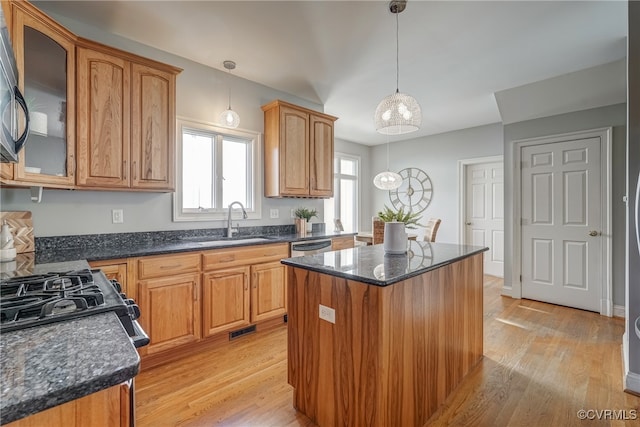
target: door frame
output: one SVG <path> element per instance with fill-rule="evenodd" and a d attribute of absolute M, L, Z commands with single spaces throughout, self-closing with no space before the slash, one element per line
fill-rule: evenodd
<path fill-rule="evenodd" d="M 522 188 L 521 177 L 522 149 L 527 146 L 549 144 L 574 140 L 598 137 L 601 141 L 601 172 L 603 196 L 601 201 L 602 217 L 601 233 L 603 238 L 602 247 L 602 258 L 604 262 L 602 270 L 600 301 L 600 314 L 609 317 L 613 315 L 612 280 L 612 238 L 611 234 L 612 226 L 612 192 L 611 188 L 612 182 L 612 127 L 587 130 L 518 140 L 514 140 L 514 148 L 512 152 L 512 163 L 514 172 L 511 196 L 514 208 L 513 223 L 513 258 L 512 262 L 513 274 L 513 280 L 511 296 L 518 299 L 522 299 L 522 230 L 521 223 L 522 219 L 521 192 Z"/>
<path fill-rule="evenodd" d="M 465 238 L 464 239 L 465 234 L 466 198 L 466 184 L 467 174 L 466 167 L 471 165 L 495 163 L 499 162 L 503 163 L 503 169 L 504 167 L 504 155 L 500 155 L 494 156 L 482 157 L 458 160 L 458 193 L 459 197 L 458 208 L 458 244 L 464 244 Z M 504 192 L 503 194 L 503 202 L 504 200 Z"/>

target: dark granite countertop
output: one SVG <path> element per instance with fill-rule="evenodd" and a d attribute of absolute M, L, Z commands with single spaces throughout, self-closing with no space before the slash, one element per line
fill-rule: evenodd
<path fill-rule="evenodd" d="M 3 333 L 0 338 L 0 424 L 4 424 L 121 383 L 134 377 L 139 372 L 140 358 L 116 314 L 111 312 Z M 52 264 L 38 265 L 30 272 L 34 274 L 53 271 L 62 271 L 88 267 L 86 260 Z"/>
<path fill-rule="evenodd" d="M 151 233 L 135 233 L 124 235 L 115 234 L 111 235 L 107 234 L 90 236 L 79 236 L 61 237 L 43 247 L 36 247 L 36 263 L 47 263 L 81 259 L 89 261 L 94 261 L 194 251 L 240 246 L 270 244 L 283 242 L 287 243 L 322 238 L 328 238 L 342 236 L 353 236 L 357 233 L 343 232 L 326 232 L 322 231 L 312 233 L 302 237 L 295 234 L 252 234 L 244 235 L 231 239 L 226 239 L 219 235 L 187 235 L 164 240 L 160 240 Z M 85 237 L 91 242 L 82 241 Z"/>
<path fill-rule="evenodd" d="M 306 256 L 283 259 L 281 262 L 286 265 L 297 267 L 378 286 L 387 286 L 481 252 L 488 250 L 486 247 L 417 241 L 409 241 L 409 251 L 404 255 L 388 255 L 384 253 L 383 245 L 365 246 Z"/>

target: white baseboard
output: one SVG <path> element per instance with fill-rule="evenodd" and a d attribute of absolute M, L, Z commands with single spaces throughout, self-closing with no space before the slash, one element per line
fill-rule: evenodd
<path fill-rule="evenodd" d="M 509 286 L 503 285 L 501 292 L 501 295 L 504 296 L 512 297 L 512 286 Z"/>
<path fill-rule="evenodd" d="M 626 317 L 625 310 L 625 306 L 615 305 L 613 307 L 613 317 L 627 318 Z"/>
<path fill-rule="evenodd" d="M 640 374 L 629 371 L 628 348 L 628 336 L 626 332 L 623 336 L 622 354 L 623 358 L 623 387 L 624 391 L 631 392 L 636 394 L 640 394 Z"/>

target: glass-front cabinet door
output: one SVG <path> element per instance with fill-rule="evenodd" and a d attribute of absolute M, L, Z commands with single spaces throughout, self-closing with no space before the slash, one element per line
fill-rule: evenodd
<path fill-rule="evenodd" d="M 71 188 L 75 182 L 75 128 L 75 47 L 73 35 L 36 9 L 25 3 L 13 3 L 14 11 L 14 45 L 22 89 L 30 112 L 30 134 L 20 156 L 15 173 L 16 180 Z"/>

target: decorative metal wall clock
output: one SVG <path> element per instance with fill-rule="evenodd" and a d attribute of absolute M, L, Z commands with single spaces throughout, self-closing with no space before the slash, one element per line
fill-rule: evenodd
<path fill-rule="evenodd" d="M 424 211 L 429 205 L 431 201 L 433 193 L 433 186 L 430 178 L 423 170 L 416 168 L 406 168 L 398 172 L 403 179 L 402 184 L 399 188 L 389 191 L 389 195 L 391 202 L 396 209 L 403 208 L 404 211 L 409 210 L 414 213 L 418 213 Z"/>

